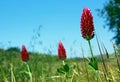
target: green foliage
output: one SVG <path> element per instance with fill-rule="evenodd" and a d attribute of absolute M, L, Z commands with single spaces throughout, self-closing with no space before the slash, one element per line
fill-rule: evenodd
<path fill-rule="evenodd" d="M 87 78 L 86 68 L 84 64 L 84 61 L 78 58 L 72 59 L 66 59 L 65 62 L 67 64 L 61 65 L 62 61 L 60 60 L 58 60 L 57 56 L 47 55 L 48 54 L 32 53 L 31 51 L 30 56 L 30 60 L 27 62 L 29 65 L 33 80 L 33 82 L 64 82 L 66 77 L 72 79 L 72 81 L 73 82 L 87 82 Z M 12 82 L 11 79 L 11 78 L 17 82 L 30 82 L 30 77 L 25 72 L 25 70 L 27 70 L 26 66 L 21 59 L 20 54 L 20 52 L 15 52 L 14 54 L 11 52 L 6 52 L 6 50 L 3 54 L 3 52 L 0 52 L 0 82 Z M 113 73 L 112 75 L 114 78 L 116 82 L 119 82 L 120 79 L 118 74 L 116 61 L 112 56 L 112 59 L 110 55 L 109 61 L 104 62 L 109 66 L 108 72 L 110 72 L 109 70 L 111 69 Z M 94 69 L 95 68 L 91 67 L 88 69 L 89 79 L 90 77 L 90 82 L 94 82 L 95 80 L 94 75 L 95 77 Z M 101 62 L 98 62 L 98 65 L 100 73 L 99 75 L 101 78 L 103 82 L 105 82 L 105 79 L 102 64 Z M 57 70 L 58 67 L 60 73 L 62 69 L 62 72 L 67 73 L 65 77 L 61 77 L 65 74 L 61 73 L 60 74 Z M 85 59 L 86 63 L 90 63 L 86 60 Z M 71 81 L 67 81 L 70 82 L 72 82 Z M 101 82 L 100 80 L 99 82 Z"/>
<path fill-rule="evenodd" d="M 6 50 L 7 51 L 11 52 L 10 51 L 20 52 L 20 49 L 17 47 L 11 47 Z"/>
<path fill-rule="evenodd" d="M 0 48 L 0 52 L 4 52 L 4 49 Z"/>
<path fill-rule="evenodd" d="M 90 62 L 89 63 L 90 66 L 94 68 L 94 70 L 98 70 L 98 63 L 95 58 L 91 58 Z"/>
<path fill-rule="evenodd" d="M 115 39 L 117 45 L 120 45 L 120 0 L 108 0 L 108 2 L 106 2 L 103 8 L 104 9 L 99 9 L 100 14 L 98 14 L 106 20 L 106 22 L 105 22 L 108 27 L 109 25 L 109 29 L 113 31 L 114 33 L 115 31 L 115 36 L 112 38 Z"/>
<path fill-rule="evenodd" d="M 69 66 L 66 64 L 64 65 L 63 66 L 65 72 L 69 72 Z"/>
<path fill-rule="evenodd" d="M 57 72 L 64 74 L 68 72 L 69 72 L 69 66 L 66 64 L 56 70 L 59 71 Z"/>
<path fill-rule="evenodd" d="M 65 74 L 65 72 L 64 68 L 61 67 L 57 69 L 57 72 L 64 74 Z"/>

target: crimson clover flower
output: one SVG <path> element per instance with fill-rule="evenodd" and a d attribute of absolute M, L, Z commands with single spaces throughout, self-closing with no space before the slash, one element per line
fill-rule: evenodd
<path fill-rule="evenodd" d="M 90 9 L 85 7 L 83 10 L 81 18 L 81 22 L 80 26 L 81 26 L 82 37 L 87 40 L 91 40 L 94 36 L 94 31 L 93 18 L 92 14 L 90 10 Z"/>
<path fill-rule="evenodd" d="M 61 41 L 60 41 L 58 45 L 58 57 L 59 59 L 64 58 L 65 60 L 66 56 L 66 51 Z"/>
<path fill-rule="evenodd" d="M 29 55 L 25 46 L 26 45 L 22 45 L 21 57 L 22 61 L 26 61 L 30 59 Z"/>

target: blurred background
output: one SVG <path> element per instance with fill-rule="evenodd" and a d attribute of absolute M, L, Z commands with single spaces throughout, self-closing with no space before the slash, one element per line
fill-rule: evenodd
<path fill-rule="evenodd" d="M 67 53 L 68 58 L 73 57 L 82 57 L 81 53 L 81 46 L 84 50 L 85 57 L 86 56 L 90 56 L 90 53 L 87 41 L 86 40 L 82 38 L 81 34 L 80 23 L 81 16 L 83 8 L 86 7 L 90 8 L 91 12 L 92 12 L 95 30 L 95 35 L 97 35 L 98 39 L 104 44 L 107 49 L 109 53 L 113 53 L 112 41 L 117 43 L 117 39 L 111 39 L 117 35 L 115 30 L 111 31 L 110 26 L 109 19 L 112 20 L 109 18 L 109 14 L 107 11 L 108 7 L 106 6 L 109 5 L 109 1 L 120 1 L 118 0 L 74 0 L 24 0 L 0 0 L 0 48 L 7 49 L 11 47 L 17 47 L 21 49 L 22 44 L 26 45 L 26 48 L 30 51 L 34 52 L 47 53 L 55 55 L 57 55 L 57 49 L 59 40 L 63 43 Z M 97 47 L 96 37 L 94 37 L 91 41 L 93 50 L 95 55 L 99 55 L 98 45 Z M 115 24 L 114 21 L 113 24 Z M 114 26 L 115 25 L 111 26 L 114 27 Z M 117 32 L 119 32 L 118 29 Z"/>

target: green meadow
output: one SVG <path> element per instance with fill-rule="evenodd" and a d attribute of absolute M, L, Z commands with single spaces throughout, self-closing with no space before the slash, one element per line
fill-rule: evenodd
<path fill-rule="evenodd" d="M 65 59 L 64 61 L 69 67 L 69 74 L 68 72 L 69 77 L 66 78 L 65 74 L 63 73 L 58 72 L 57 69 L 61 67 L 63 65 L 62 62 L 63 60 L 58 59 L 58 57 L 50 54 L 44 54 L 29 52 L 30 58 L 29 62 L 28 60 L 27 62 L 30 68 L 30 70 L 32 78 L 32 82 L 89 82 L 96 82 L 96 75 L 97 73 L 98 81 L 99 82 L 120 82 L 120 72 L 118 68 L 117 61 L 117 60 L 114 54 L 109 55 L 109 57 L 108 59 L 106 55 L 103 55 L 104 59 L 105 66 L 107 71 L 107 73 L 105 72 L 103 63 L 100 55 L 95 57 L 98 62 L 98 70 L 96 74 L 96 70 L 95 70 L 88 65 L 89 58 L 73 58 Z M 27 66 L 26 65 L 21 59 L 21 55 L 19 50 L 8 50 L 0 49 L 0 82 L 31 82 L 30 79 L 29 75 L 26 70 L 27 70 Z M 81 53 L 80 55 L 82 55 Z M 69 80 L 66 80 L 67 79 Z"/>

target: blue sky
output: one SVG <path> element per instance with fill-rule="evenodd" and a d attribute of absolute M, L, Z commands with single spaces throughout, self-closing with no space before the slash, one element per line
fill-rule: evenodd
<path fill-rule="evenodd" d="M 57 54 L 57 46 L 60 39 L 63 43 L 68 55 L 68 57 L 73 57 L 77 56 L 78 57 L 82 57 L 80 47 L 82 46 L 84 50 L 86 56 L 90 56 L 88 55 L 90 54 L 87 41 L 85 40 L 81 37 L 80 24 L 80 19 L 82 12 L 83 8 L 86 7 L 90 8 L 93 16 L 94 17 L 94 21 L 95 31 L 98 36 L 98 37 L 105 45 L 108 50 L 109 53 L 112 53 L 113 51 L 111 40 L 114 35 L 112 32 L 108 31 L 108 28 L 104 29 L 103 26 L 105 24 L 104 19 L 98 16 L 98 11 L 97 13 L 96 9 L 102 8 L 106 0 L 0 0 L 0 47 L 5 48 L 13 46 L 16 46 L 20 48 L 22 44 L 25 44 L 28 50 L 33 50 L 31 47 L 30 43 L 32 39 L 32 38 L 35 34 L 33 30 L 37 31 L 38 28 L 41 24 L 42 28 L 40 30 L 40 38 L 36 40 L 38 40 L 42 41 L 42 45 L 35 44 L 35 46 L 34 50 L 37 51 L 44 53 L 48 53 L 48 48 L 53 54 Z M 94 52 L 94 54 L 99 54 L 97 45 L 95 39 L 91 40 L 91 41 Z"/>

